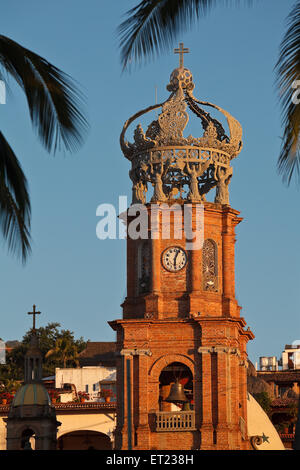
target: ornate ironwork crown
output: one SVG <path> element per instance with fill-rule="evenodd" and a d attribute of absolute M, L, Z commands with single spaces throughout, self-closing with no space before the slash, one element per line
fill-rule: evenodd
<path fill-rule="evenodd" d="M 205 201 L 205 194 L 216 186 L 215 203 L 229 204 L 229 193 L 228 188 L 232 175 L 232 169 L 229 162 L 238 155 L 242 148 L 242 129 L 240 123 L 227 112 L 215 104 L 197 100 L 193 94 L 194 86 L 192 72 L 183 66 L 183 57 L 180 57 L 180 66 L 172 72 L 167 89 L 171 94 L 165 102 L 151 106 L 137 113 L 125 122 L 120 138 L 121 148 L 126 158 L 131 161 L 132 166 L 129 175 L 133 184 L 132 190 L 133 194 L 132 203 L 146 203 L 146 194 L 149 182 L 154 188 L 152 202 L 163 202 L 178 198 L 192 202 L 198 202 Z M 125 140 L 125 133 L 131 123 L 141 116 L 158 108 L 163 108 L 156 120 L 152 121 L 145 132 L 139 123 L 134 132 L 134 142 L 130 143 Z M 189 120 L 187 108 L 200 119 L 204 134 L 197 139 L 191 135 L 184 137 L 183 132 Z M 213 108 L 223 114 L 226 118 L 229 130 L 229 137 L 225 132 L 221 123 L 201 107 L 203 106 Z M 185 51 L 182 44 L 176 51 Z"/>

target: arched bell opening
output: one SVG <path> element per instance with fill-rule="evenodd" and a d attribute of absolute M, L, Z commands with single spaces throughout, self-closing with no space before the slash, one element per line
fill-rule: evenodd
<path fill-rule="evenodd" d="M 161 372 L 159 379 L 159 411 L 186 411 L 193 410 L 194 404 L 193 376 L 191 371 L 185 364 L 178 362 L 173 362 L 166 366 Z"/>
<path fill-rule="evenodd" d="M 102 433 L 102 432 L 86 430 L 82 429 L 83 430 L 69 432 L 62 435 L 58 438 L 57 445 L 57 450 L 112 450 L 112 442 L 109 435 Z"/>
<path fill-rule="evenodd" d="M 21 437 L 21 441 L 20 446 L 22 450 L 35 450 L 36 444 L 35 446 L 35 442 L 36 436 L 35 431 L 30 428 L 27 428 L 22 432 Z"/>

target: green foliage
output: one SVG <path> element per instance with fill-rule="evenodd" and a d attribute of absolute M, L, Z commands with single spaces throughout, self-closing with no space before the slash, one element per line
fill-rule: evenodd
<path fill-rule="evenodd" d="M 39 346 L 43 356 L 43 377 L 54 375 L 56 367 L 74 367 L 78 365 L 78 355 L 86 347 L 86 343 L 82 337 L 75 339 L 73 331 L 60 329 L 60 323 L 49 323 L 47 326 L 36 329 L 36 334 L 39 340 Z M 24 374 L 24 358 L 29 346 L 33 331 L 31 328 L 24 336 L 20 346 L 15 348 L 7 354 L 5 365 L 0 365 L 0 380 L 3 384 L 7 384 L 12 380 L 14 381 L 23 380 Z M 50 354 L 50 351 L 56 351 Z"/>
<path fill-rule="evenodd" d="M 255 399 L 266 413 L 269 414 L 269 413 L 271 409 L 271 399 L 267 392 L 263 391 L 264 392 L 261 392 L 253 394 L 253 395 Z"/>
<path fill-rule="evenodd" d="M 46 150 L 54 153 L 58 150 L 66 150 L 71 152 L 76 149 L 82 144 L 88 127 L 86 119 L 80 109 L 84 103 L 84 98 L 71 78 L 45 59 L 5 36 L 0 35 L 0 78 L 13 78 L 21 88 L 26 97 L 32 124 Z M 31 250 L 30 237 L 31 207 L 27 181 L 17 157 L 2 133 L 0 131 L 0 231 L 8 245 L 10 251 L 21 255 L 23 262 L 25 262 Z"/>
<path fill-rule="evenodd" d="M 296 402 L 291 402 L 288 406 L 288 413 L 290 417 L 291 415 L 292 421 L 293 422 L 295 422 L 297 420 L 298 414 L 298 402 L 294 401 Z"/>

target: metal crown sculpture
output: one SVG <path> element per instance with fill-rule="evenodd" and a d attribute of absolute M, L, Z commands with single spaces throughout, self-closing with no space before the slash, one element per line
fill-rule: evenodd
<path fill-rule="evenodd" d="M 215 203 L 224 204 L 229 204 L 229 193 L 228 188 L 232 175 L 232 169 L 229 162 L 238 155 L 242 148 L 242 129 L 240 123 L 226 111 L 214 104 L 197 100 L 193 95 L 194 85 L 191 72 L 183 66 L 183 53 L 188 52 L 181 43 L 180 48 L 173 51 L 180 54 L 180 66 L 172 72 L 167 89 L 171 93 L 168 99 L 163 103 L 151 106 L 137 113 L 125 122 L 120 138 L 120 144 L 125 157 L 131 161 L 132 167 L 129 174 L 133 184 L 132 190 L 133 194 L 132 203 L 138 203 L 145 204 L 148 182 L 154 187 L 153 196 L 150 202 L 166 202 L 177 197 L 184 201 L 195 202 L 206 201 L 205 196 L 212 188 L 216 187 Z M 152 121 L 145 134 L 139 123 L 134 132 L 134 143 L 130 143 L 125 140 L 125 133 L 131 123 L 140 116 L 158 108 L 163 108 L 157 120 Z M 188 122 L 189 118 L 187 107 L 200 119 L 204 133 L 199 139 L 192 136 L 184 137 L 183 132 Z M 229 138 L 221 123 L 212 117 L 198 105 L 211 107 L 219 111 L 226 117 L 229 129 Z M 187 197 L 182 197 L 185 192 Z"/>

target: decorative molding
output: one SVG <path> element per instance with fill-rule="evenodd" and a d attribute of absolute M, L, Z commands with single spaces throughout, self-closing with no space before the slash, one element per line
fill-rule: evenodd
<path fill-rule="evenodd" d="M 262 436 L 256 435 L 250 437 L 250 443 L 253 449 L 256 450 L 261 450 L 257 448 L 263 443 L 263 439 Z"/>
<path fill-rule="evenodd" d="M 152 356 L 152 353 L 150 349 L 123 349 L 120 351 L 120 355 L 123 356 L 137 356 L 141 355 Z"/>
<path fill-rule="evenodd" d="M 198 353 L 211 353 L 209 354 L 216 353 L 223 353 L 227 354 L 236 355 L 241 358 L 241 354 L 238 348 L 232 348 L 225 346 L 204 346 L 198 348 Z"/>
<path fill-rule="evenodd" d="M 237 348 L 231 348 L 230 353 L 230 354 L 235 355 L 239 358 L 241 358 L 241 353 L 239 349 Z"/>
<path fill-rule="evenodd" d="M 144 318 L 147 319 L 153 319 L 154 317 L 154 313 L 150 312 L 146 312 L 144 315 Z"/>
<path fill-rule="evenodd" d="M 244 368 L 248 369 L 248 360 L 240 360 L 239 366 L 240 365 L 242 367 L 246 367 Z"/>

